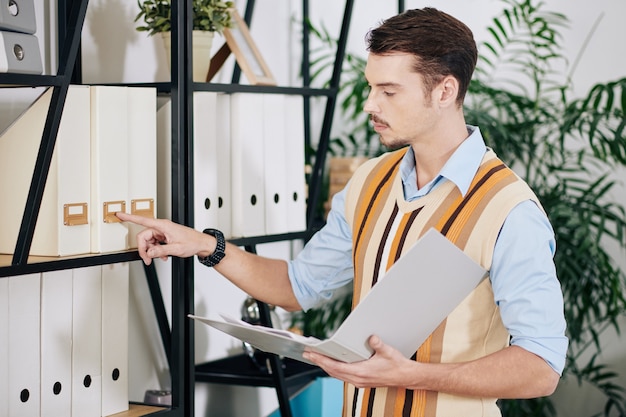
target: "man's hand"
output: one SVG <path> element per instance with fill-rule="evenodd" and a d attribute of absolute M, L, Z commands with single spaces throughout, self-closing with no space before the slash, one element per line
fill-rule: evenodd
<path fill-rule="evenodd" d="M 170 256 L 185 257 L 193 256 L 201 252 L 211 253 L 215 248 L 209 248 L 207 242 L 215 243 L 213 238 L 189 227 L 181 225 L 165 219 L 155 219 L 119 212 L 115 215 L 123 221 L 131 222 L 147 228 L 137 235 L 138 253 L 146 265 L 150 264 L 154 258 L 166 259 Z"/>
<path fill-rule="evenodd" d="M 368 360 L 352 363 L 339 362 L 320 354 L 308 351 L 304 353 L 304 358 L 318 365 L 331 376 L 350 383 L 359 388 L 370 387 L 398 387 L 410 389 L 419 389 L 473 397 L 504 398 L 535 398 L 552 394 L 559 380 L 559 375 L 540 357 L 518 346 L 511 346 L 481 358 L 467 362 L 451 363 L 423 363 L 405 358 L 399 351 L 383 343 L 379 337 L 371 336 L 368 343 L 375 352 Z"/>
<path fill-rule="evenodd" d="M 412 384 L 407 380 L 420 364 L 404 357 L 399 351 L 386 344 L 378 336 L 370 336 L 368 343 L 375 353 L 368 359 L 363 361 L 351 363 L 340 362 L 323 355 L 309 351 L 304 352 L 304 358 L 316 364 L 331 376 L 359 387 L 408 386 Z"/>

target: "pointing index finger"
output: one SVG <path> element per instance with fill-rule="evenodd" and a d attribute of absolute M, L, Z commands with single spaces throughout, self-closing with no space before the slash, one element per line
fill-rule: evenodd
<path fill-rule="evenodd" d="M 123 221 L 127 221 L 133 223 L 146 227 L 152 227 L 155 225 L 156 219 L 151 218 L 138 215 L 130 214 L 123 212 L 116 212 L 115 214 L 119 219 Z"/>

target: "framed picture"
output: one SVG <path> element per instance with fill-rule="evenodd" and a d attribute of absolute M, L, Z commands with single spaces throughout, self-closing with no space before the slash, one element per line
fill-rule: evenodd
<path fill-rule="evenodd" d="M 251 36 L 248 27 L 239 14 L 237 10 L 232 10 L 232 17 L 235 25 L 231 28 L 224 29 L 223 33 L 228 47 L 235 57 L 242 71 L 250 83 L 254 85 L 260 84 L 265 85 L 277 85 L 270 71 L 262 57 Z"/>

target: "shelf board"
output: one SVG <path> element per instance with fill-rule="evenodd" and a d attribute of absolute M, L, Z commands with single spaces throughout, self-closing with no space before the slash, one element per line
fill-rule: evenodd
<path fill-rule="evenodd" d="M 4 88 L 9 87 L 30 87 L 53 86 L 60 86 L 63 81 L 63 77 L 54 75 L 41 75 L 31 74 L 9 73 L 0 73 L 0 87 Z"/>
<path fill-rule="evenodd" d="M 164 411 L 168 410 L 168 408 L 153 406 L 142 404 L 135 404 L 131 403 L 129 406 L 129 410 L 114 414 L 107 417 L 139 417 L 149 415 L 157 412 Z"/>
<path fill-rule="evenodd" d="M 258 93 L 286 94 L 308 96 L 333 96 L 336 92 L 332 89 L 323 89 L 307 87 L 270 86 L 266 85 L 225 84 L 217 83 L 193 83 L 193 87 L 195 91 L 210 91 L 232 93 L 239 93 L 243 92 Z"/>
<path fill-rule="evenodd" d="M 302 239 L 308 240 L 313 233 L 308 231 L 302 231 L 300 232 L 295 232 L 282 234 L 272 235 L 267 235 L 251 237 L 235 237 L 227 239 L 231 243 L 238 246 L 243 246 L 257 244 L 270 243 L 275 242 L 295 240 Z"/>
<path fill-rule="evenodd" d="M 29 256 L 27 265 L 12 265 L 13 255 L 7 254 L 0 254 L 0 278 L 10 276 L 65 269 L 69 269 L 122 262 L 140 260 L 137 250 L 98 254 L 91 253 L 66 257 L 55 257 Z M 238 246 L 243 246 L 275 242 L 302 239 L 308 239 L 313 233 L 306 231 L 282 234 L 229 239 L 230 242 Z"/>
<path fill-rule="evenodd" d="M 193 82 L 193 91 L 205 91 L 227 93 L 262 93 L 309 96 L 333 96 L 336 92 L 332 89 L 327 89 L 307 87 L 276 86 L 260 85 L 233 84 L 215 83 L 201 83 Z M 149 83 L 105 83 L 100 85 L 106 85 L 140 87 L 151 87 L 156 88 L 158 93 L 171 94 L 172 84 L 169 82 L 151 82 Z"/>
<path fill-rule="evenodd" d="M 235 385 L 266 387 L 275 387 L 275 383 L 271 374 L 258 368 L 249 357 L 244 354 L 237 355 L 218 360 L 196 365 L 195 370 L 196 382 L 204 382 Z M 291 392 L 298 390 L 303 386 L 312 381 L 316 378 L 327 375 L 321 368 L 288 358 L 282 360 L 286 384 Z"/>
<path fill-rule="evenodd" d="M 122 262 L 140 260 L 137 250 L 127 251 L 98 254 L 93 253 L 68 257 L 55 257 L 29 256 L 27 265 L 12 265 L 12 255 L 4 254 L 0 254 L 0 277 L 29 274 L 56 270 L 69 269 Z"/>

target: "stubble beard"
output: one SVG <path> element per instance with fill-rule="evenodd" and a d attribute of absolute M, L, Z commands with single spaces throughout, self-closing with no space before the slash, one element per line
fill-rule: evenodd
<path fill-rule="evenodd" d="M 391 151 L 399 149 L 404 147 L 410 144 L 410 142 L 404 138 L 379 134 L 379 139 L 381 144 L 386 148 Z"/>
<path fill-rule="evenodd" d="M 379 140 L 381 144 L 389 150 L 393 150 L 401 148 L 409 143 L 403 138 L 395 137 L 388 134 L 379 134 Z M 381 124 L 392 130 L 390 126 L 386 121 L 381 119 L 374 115 L 370 114 L 370 120 L 372 123 Z"/>

